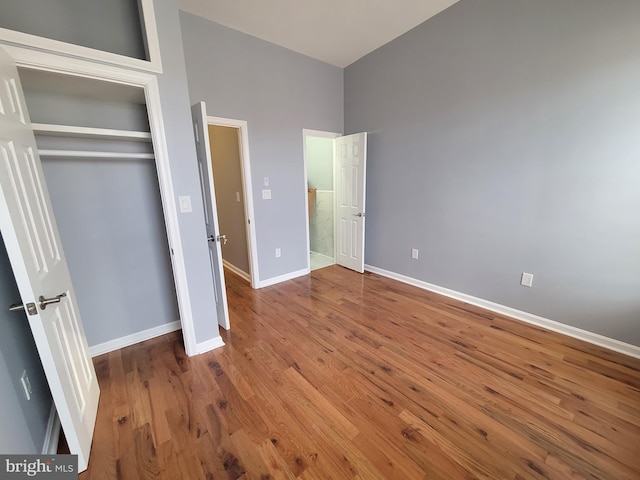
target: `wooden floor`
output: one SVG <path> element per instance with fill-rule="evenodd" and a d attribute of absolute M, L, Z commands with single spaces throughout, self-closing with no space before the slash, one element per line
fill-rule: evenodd
<path fill-rule="evenodd" d="M 178 332 L 96 358 L 102 394 L 89 469 L 80 479 L 334 479 L 640 479 L 640 361 L 372 274 L 361 275 L 335 266 L 313 272 L 310 276 L 256 291 L 235 275 L 227 273 L 231 331 L 222 334 L 227 346 L 194 358 L 186 357 Z"/>

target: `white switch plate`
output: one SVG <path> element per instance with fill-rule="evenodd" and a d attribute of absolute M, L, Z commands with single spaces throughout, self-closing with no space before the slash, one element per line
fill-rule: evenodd
<path fill-rule="evenodd" d="M 191 197 L 189 196 L 180 196 L 178 197 L 179 201 L 180 211 L 182 213 L 188 213 L 192 212 Z"/>
<path fill-rule="evenodd" d="M 271 190 L 269 189 L 263 189 L 262 192 L 262 199 L 264 200 L 271 199 Z"/>
<path fill-rule="evenodd" d="M 414 248 L 411 252 L 411 258 L 414 259 L 418 259 L 419 257 L 419 250 Z"/>
<path fill-rule="evenodd" d="M 521 285 L 523 286 L 532 287 L 533 278 L 533 274 L 524 272 L 522 274 L 521 281 Z"/>
<path fill-rule="evenodd" d="M 240 199 L 240 192 L 236 192 L 236 201 L 238 202 L 242 201 Z"/>
<path fill-rule="evenodd" d="M 276 248 L 275 251 L 275 256 L 276 258 L 280 258 L 281 256 L 281 250 L 280 248 Z"/>
<path fill-rule="evenodd" d="M 269 178 L 265 176 L 264 179 L 264 186 L 269 186 Z"/>

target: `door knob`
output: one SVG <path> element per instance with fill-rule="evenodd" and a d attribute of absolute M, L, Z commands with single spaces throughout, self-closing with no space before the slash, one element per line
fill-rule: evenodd
<path fill-rule="evenodd" d="M 209 242 L 213 242 L 217 241 L 219 242 L 223 241 L 223 244 L 227 244 L 227 240 L 226 235 L 219 235 L 215 236 L 211 235 L 212 236 L 208 236 L 207 239 Z"/>
<path fill-rule="evenodd" d="M 42 295 L 38 297 L 39 305 L 41 310 L 45 310 L 47 306 L 48 305 L 56 303 L 60 303 L 61 299 L 67 295 L 64 291 L 63 293 L 51 298 L 46 298 Z"/>
<path fill-rule="evenodd" d="M 363 212 L 359 212 L 359 213 L 352 215 L 354 216 L 362 218 L 365 217 L 365 213 Z"/>

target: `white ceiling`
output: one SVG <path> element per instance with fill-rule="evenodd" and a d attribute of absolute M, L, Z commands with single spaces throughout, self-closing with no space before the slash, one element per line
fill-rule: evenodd
<path fill-rule="evenodd" d="M 259 38 L 340 67 L 345 67 L 363 56 L 404 33 L 460 0 L 178 0 L 180 9 Z"/>

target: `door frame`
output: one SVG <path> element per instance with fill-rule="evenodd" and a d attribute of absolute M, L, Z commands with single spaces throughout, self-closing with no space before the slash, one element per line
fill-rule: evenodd
<path fill-rule="evenodd" d="M 201 353 L 196 340 L 183 250 L 178 221 L 178 213 L 171 172 L 157 77 L 152 74 L 75 58 L 64 57 L 57 54 L 33 50 L 23 47 L 1 44 L 2 48 L 12 57 L 18 67 L 122 84 L 140 88 L 144 90 L 160 193 L 165 226 L 168 240 L 169 254 L 171 262 L 186 353 L 190 356 Z"/>
<path fill-rule="evenodd" d="M 207 115 L 207 126 L 212 125 L 236 128 L 238 131 L 238 137 L 241 161 L 240 163 L 243 192 L 246 228 L 248 253 L 250 283 L 253 289 L 259 288 L 259 270 L 255 222 L 252 184 L 248 134 L 248 121 L 212 116 Z M 212 171 L 215 178 L 215 173 L 212 166 Z"/>
<path fill-rule="evenodd" d="M 311 270 L 310 257 L 310 226 L 308 193 L 308 169 L 307 148 L 306 143 L 307 137 L 316 137 L 329 138 L 334 140 L 343 135 L 342 133 L 307 129 L 303 129 L 303 138 L 304 182 L 304 190 L 305 216 L 306 220 L 305 224 L 306 232 L 307 267 L 306 268 L 308 274 Z M 334 213 L 334 224 L 335 222 L 335 213 L 336 209 L 335 194 L 336 172 L 336 163 L 335 146 L 334 144 L 333 155 L 333 173 L 334 195 L 334 203 L 333 207 Z M 336 256 L 335 227 L 334 228 L 334 259 Z"/>

